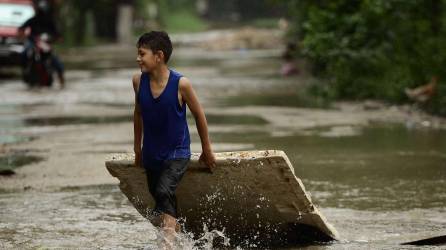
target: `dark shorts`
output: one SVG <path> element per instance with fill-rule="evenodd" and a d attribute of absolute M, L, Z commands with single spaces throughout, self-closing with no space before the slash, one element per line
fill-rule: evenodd
<path fill-rule="evenodd" d="M 146 169 L 147 180 L 148 184 L 149 190 L 155 201 L 155 207 L 153 212 L 156 214 L 159 213 L 165 213 L 177 218 L 177 201 L 175 193 L 177 187 L 184 174 L 186 171 L 189 159 L 171 159 L 173 160 L 167 160 L 158 164 L 162 165 L 154 168 Z"/>

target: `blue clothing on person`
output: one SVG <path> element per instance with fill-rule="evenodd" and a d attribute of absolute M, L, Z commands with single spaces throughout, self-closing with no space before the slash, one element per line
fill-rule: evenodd
<path fill-rule="evenodd" d="M 169 69 L 169 74 L 168 81 L 163 91 L 158 98 L 154 98 L 150 86 L 150 76 L 146 73 L 142 73 L 139 87 L 138 98 L 138 102 L 140 106 L 143 125 L 143 136 L 142 159 L 143 166 L 147 169 L 157 171 L 163 165 L 162 162 L 174 159 L 189 159 L 191 155 L 190 146 L 190 137 L 186 117 L 186 104 L 180 105 L 178 98 L 179 82 L 182 75 L 174 70 Z"/>

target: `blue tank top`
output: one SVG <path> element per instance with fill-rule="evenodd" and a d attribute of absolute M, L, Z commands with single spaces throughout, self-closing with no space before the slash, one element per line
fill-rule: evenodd
<path fill-rule="evenodd" d="M 169 69 L 169 76 L 167 84 L 159 97 L 154 98 L 150 87 L 150 79 L 148 73 L 142 73 L 139 88 L 138 97 L 138 101 L 140 105 L 143 123 L 143 137 L 142 160 L 145 167 L 151 169 L 159 168 L 161 162 L 167 160 L 179 158 L 190 158 L 191 154 L 190 147 L 190 137 L 186 117 L 186 104 L 180 105 L 178 98 L 179 81 L 182 75 L 174 71 Z"/>

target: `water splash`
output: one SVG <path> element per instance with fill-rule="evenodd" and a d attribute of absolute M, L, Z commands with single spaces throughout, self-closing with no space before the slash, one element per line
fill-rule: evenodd
<path fill-rule="evenodd" d="M 156 228 L 156 239 L 152 242 L 144 247 L 144 250 L 160 249 L 179 250 L 210 250 L 214 249 L 216 242 L 219 246 L 230 247 L 230 239 L 225 235 L 224 231 L 215 230 L 209 230 L 207 225 L 204 222 L 203 227 L 203 233 L 198 237 L 194 237 L 194 234 L 190 232 L 180 232 L 175 234 L 175 238 L 171 241 L 166 237 L 166 235 L 161 228 Z"/>

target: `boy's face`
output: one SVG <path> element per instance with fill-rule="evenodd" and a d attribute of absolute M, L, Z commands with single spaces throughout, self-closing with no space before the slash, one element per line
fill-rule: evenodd
<path fill-rule="evenodd" d="M 161 54 L 160 56 L 161 51 L 156 52 L 158 53 L 153 53 L 151 49 L 146 48 L 142 47 L 139 47 L 137 52 L 137 56 L 136 60 L 140 67 L 142 73 L 143 72 L 152 72 L 157 66 L 158 65 L 163 62 L 163 59 Z"/>

